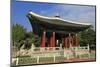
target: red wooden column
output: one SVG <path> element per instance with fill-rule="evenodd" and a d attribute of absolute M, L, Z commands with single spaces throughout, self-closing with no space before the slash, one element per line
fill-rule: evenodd
<path fill-rule="evenodd" d="M 68 47 L 68 39 L 69 38 L 65 37 L 65 45 L 67 49 Z"/>
<path fill-rule="evenodd" d="M 46 32 L 44 31 L 42 35 L 41 42 L 41 47 L 45 47 L 46 41 Z"/>
<path fill-rule="evenodd" d="M 72 41 L 71 45 L 73 46 L 70 47 L 74 47 L 74 36 L 73 34 L 71 41 L 72 39 L 71 43 Z"/>
<path fill-rule="evenodd" d="M 50 47 L 55 47 L 55 32 L 53 32 L 50 38 Z"/>
<path fill-rule="evenodd" d="M 69 38 L 68 36 L 69 40 L 68 38 L 69 42 L 69 47 L 71 47 L 71 41 L 70 32 L 69 34 Z"/>
<path fill-rule="evenodd" d="M 55 32 L 53 32 L 52 43 L 52 47 L 55 47 Z"/>
<path fill-rule="evenodd" d="M 77 48 L 79 43 L 78 40 L 78 35 L 76 33 L 76 46 Z"/>

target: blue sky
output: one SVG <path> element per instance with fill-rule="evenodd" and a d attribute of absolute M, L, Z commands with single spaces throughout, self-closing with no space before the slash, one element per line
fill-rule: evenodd
<path fill-rule="evenodd" d="M 12 1 L 11 10 L 12 20 L 11 20 L 13 24 L 17 24 L 15 23 L 21 24 L 25 29 L 26 27 L 27 31 L 32 31 L 32 28 L 30 23 L 27 17 L 26 16 L 27 14 L 30 10 L 41 15 L 48 16 L 54 16 L 58 14 L 59 14 L 62 19 L 74 21 L 78 22 L 87 23 L 91 23 L 95 28 L 95 7 L 93 6 L 85 6 L 75 5 L 61 4 L 54 4 L 46 3 L 32 2 L 24 2 L 16 1 Z"/>

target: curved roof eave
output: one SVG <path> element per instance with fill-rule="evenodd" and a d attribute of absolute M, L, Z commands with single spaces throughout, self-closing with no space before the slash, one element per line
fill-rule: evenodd
<path fill-rule="evenodd" d="M 51 20 L 47 22 L 49 22 L 54 24 L 53 22 L 50 21 L 53 21 L 55 22 L 55 24 L 60 24 L 58 22 L 56 22 L 53 20 L 56 20 L 64 23 L 60 23 L 61 24 L 64 25 L 79 26 L 86 27 L 92 25 L 89 23 L 85 23 L 75 22 L 67 20 L 62 19 L 57 17 L 49 17 L 40 15 L 33 12 L 29 12 L 29 14 L 37 18 L 45 21 L 46 20 Z"/>

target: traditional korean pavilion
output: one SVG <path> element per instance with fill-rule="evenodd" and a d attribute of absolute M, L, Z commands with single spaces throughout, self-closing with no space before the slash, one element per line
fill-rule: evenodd
<path fill-rule="evenodd" d="M 27 16 L 31 24 L 33 31 L 34 34 L 40 36 L 41 38 L 41 48 L 44 48 L 48 46 L 48 47 L 53 48 L 51 47 L 56 47 L 57 45 L 62 47 L 62 45 L 60 45 L 62 42 L 62 37 L 64 40 L 64 44 L 65 48 L 76 47 L 80 46 L 78 45 L 79 43 L 78 44 L 79 39 L 78 41 L 78 37 L 77 33 L 86 29 L 90 27 L 92 25 L 88 23 L 77 22 L 73 21 L 65 20 L 61 18 L 59 17 L 61 16 L 49 17 L 40 15 L 33 12 L 29 12 Z"/>

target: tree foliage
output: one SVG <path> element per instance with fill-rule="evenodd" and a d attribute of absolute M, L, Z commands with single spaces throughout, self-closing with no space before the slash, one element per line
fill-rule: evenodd
<path fill-rule="evenodd" d="M 22 40 L 25 38 L 25 34 L 26 30 L 23 28 L 24 27 L 19 24 L 15 24 L 14 26 L 13 24 L 12 30 L 12 34 L 13 38 L 12 36 L 13 40 L 13 41 L 17 41 Z"/>
<path fill-rule="evenodd" d="M 30 49 L 32 44 L 33 42 L 34 44 L 34 39 L 35 41 L 34 36 L 32 32 L 26 32 L 25 37 L 24 41 L 25 39 L 24 46 L 25 44 L 25 49 Z"/>
<path fill-rule="evenodd" d="M 12 44 L 18 48 L 21 46 L 19 42 L 21 42 L 23 39 L 24 41 L 26 30 L 27 29 L 23 28 L 24 27 L 19 24 L 16 24 L 12 26 L 12 39 L 14 44 Z"/>
<path fill-rule="evenodd" d="M 40 45 L 41 38 L 39 36 L 35 35 L 34 35 L 32 31 L 28 32 L 27 32 L 25 28 L 19 24 L 16 24 L 12 26 L 12 35 L 13 45 L 18 49 L 20 49 L 24 44 L 24 49 L 30 49 L 32 44 L 32 43 L 37 47 L 41 46 Z"/>
<path fill-rule="evenodd" d="M 79 33 L 79 42 L 81 46 L 86 46 L 88 44 L 91 46 L 89 47 L 94 46 L 95 48 L 96 42 L 96 34 L 93 28 L 91 27 L 86 30 Z"/>

